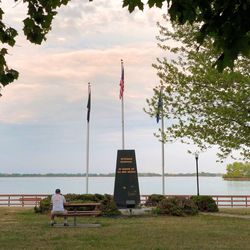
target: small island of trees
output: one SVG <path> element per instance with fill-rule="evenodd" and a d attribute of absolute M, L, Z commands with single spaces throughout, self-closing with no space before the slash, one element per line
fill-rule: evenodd
<path fill-rule="evenodd" d="M 249 180 L 250 182 L 250 162 L 244 162 L 246 163 L 240 162 L 235 162 L 232 164 L 227 165 L 227 173 L 223 175 L 223 178 L 226 180 Z"/>

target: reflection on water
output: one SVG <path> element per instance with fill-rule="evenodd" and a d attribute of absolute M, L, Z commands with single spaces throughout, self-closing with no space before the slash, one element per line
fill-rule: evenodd
<path fill-rule="evenodd" d="M 53 193 L 56 188 L 61 188 L 62 193 L 85 193 L 85 188 L 86 186 L 84 177 L 10 177 L 0 177 L 0 194 L 48 194 Z M 250 181 L 225 181 L 220 177 L 199 177 L 200 189 L 200 194 L 209 195 L 250 195 Z M 196 195 L 196 177 L 165 177 L 165 193 L 173 195 Z M 114 188 L 114 177 L 89 177 L 89 193 L 113 194 Z M 140 177 L 139 180 L 140 193 L 143 194 L 162 193 L 162 177 Z"/>

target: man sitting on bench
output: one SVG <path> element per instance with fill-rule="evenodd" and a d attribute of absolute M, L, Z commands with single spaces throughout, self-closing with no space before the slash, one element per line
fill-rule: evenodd
<path fill-rule="evenodd" d="M 61 193 L 60 189 L 56 189 L 55 192 L 55 194 L 53 194 L 51 200 L 52 204 L 51 219 L 51 225 L 52 227 L 55 223 L 55 221 L 54 219 L 56 215 L 61 214 L 65 215 L 64 218 L 64 226 L 68 226 L 67 219 L 67 210 L 64 209 L 64 205 L 66 202 L 65 198 Z"/>

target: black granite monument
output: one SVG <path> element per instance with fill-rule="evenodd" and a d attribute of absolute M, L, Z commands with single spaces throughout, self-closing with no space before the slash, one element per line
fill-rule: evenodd
<path fill-rule="evenodd" d="M 133 208 L 137 206 L 140 202 L 140 196 L 138 180 L 137 168 L 136 163 L 135 150 L 118 150 L 117 154 L 116 171 L 115 180 L 114 195 L 114 199 L 118 208 Z"/>

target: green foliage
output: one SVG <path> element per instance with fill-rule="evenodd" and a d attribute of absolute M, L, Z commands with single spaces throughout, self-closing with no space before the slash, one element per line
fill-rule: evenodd
<path fill-rule="evenodd" d="M 199 211 L 206 212 L 218 212 L 219 210 L 217 205 L 213 198 L 210 196 L 192 196 L 191 198 L 197 206 Z"/>
<path fill-rule="evenodd" d="M 35 206 L 34 209 L 35 212 L 38 213 L 48 213 L 46 212 L 50 211 L 51 207 L 51 196 L 49 196 L 41 200 L 39 206 Z"/>
<path fill-rule="evenodd" d="M 101 204 L 100 208 L 103 216 L 110 216 L 119 215 L 120 213 L 111 195 L 91 194 L 67 194 L 66 193 L 65 198 L 67 202 L 83 203 L 92 202 L 100 202 Z M 39 206 L 34 208 L 35 213 L 46 213 L 50 211 L 51 209 L 51 196 L 47 196 L 49 197 L 42 199 Z M 84 210 L 84 208 L 81 209 Z M 74 209 L 69 209 L 72 210 Z"/>
<path fill-rule="evenodd" d="M 106 194 L 105 194 L 102 200 L 100 210 L 101 208 L 102 214 L 102 215 L 107 216 L 113 216 L 120 215 L 121 213 L 118 209 L 115 202 L 113 198 L 113 196 Z"/>
<path fill-rule="evenodd" d="M 5 57 L 8 53 L 6 48 L 2 48 L 0 51 L 0 91 L 3 85 L 3 87 L 5 86 L 12 82 L 16 79 L 18 78 L 18 73 L 17 71 L 13 69 L 9 69 L 6 62 Z M 8 44 L 12 44 L 13 43 L 9 41 Z M 1 39 L 1 34 L 0 35 L 0 39 L 1 41 L 4 39 Z M 1 30 L 0 32 L 1 33 Z"/>
<path fill-rule="evenodd" d="M 158 204 L 156 208 L 156 212 L 159 214 L 163 214 L 177 216 L 194 215 L 198 214 L 198 209 L 196 204 L 190 199 L 179 197 L 172 197 L 170 198 L 166 198 L 161 200 Z"/>
<path fill-rule="evenodd" d="M 236 65 L 233 71 L 228 68 L 221 73 L 216 70 L 213 66 L 219 53 L 214 47 L 211 39 L 204 40 L 202 46 L 195 42 L 196 38 L 199 34 L 199 27 L 196 25 L 173 26 L 173 32 L 164 26 L 159 24 L 160 30 L 159 45 L 169 56 L 162 59 L 157 58 L 157 63 L 153 65 L 160 80 L 160 86 L 154 89 L 154 95 L 148 102 L 149 108 L 146 112 L 153 116 L 157 113 L 157 105 L 160 89 L 163 88 L 163 112 L 165 117 L 172 122 L 166 130 L 164 136 L 164 140 L 173 141 L 179 138 L 188 143 L 193 142 L 203 151 L 212 145 L 219 145 L 218 157 L 221 159 L 225 158 L 236 150 L 241 153 L 241 159 L 250 159 L 250 128 L 249 124 L 250 118 L 250 67 L 250 59 L 245 57 L 241 57 L 236 61 Z M 159 131 L 158 137 L 161 137 L 161 131 Z M 174 45 L 173 41 L 177 41 Z M 163 17 L 167 20 L 166 16 Z"/>
<path fill-rule="evenodd" d="M 28 10 L 27 14 L 28 16 L 27 18 L 23 20 L 24 26 L 23 31 L 29 41 L 36 44 L 41 44 L 46 38 L 47 33 L 51 30 L 52 21 L 54 17 L 57 13 L 55 10 L 62 5 L 66 5 L 70 1 L 68 0 L 57 0 L 53 1 L 35 0 L 25 0 L 23 1 L 28 3 Z"/>
<path fill-rule="evenodd" d="M 208 0 L 160 0 L 148 0 L 147 4 L 150 8 L 154 6 L 162 8 L 164 2 L 167 2 L 168 6 L 168 12 L 171 21 L 179 25 L 183 25 L 187 23 L 192 24 L 198 24 L 199 29 L 196 40 L 201 46 L 205 39 L 209 37 L 213 39 L 213 46 L 219 53 L 214 64 L 220 72 L 227 67 L 233 68 L 235 60 L 241 55 L 249 57 L 250 55 L 250 48 L 249 44 L 250 38 L 250 18 L 249 14 L 250 10 L 250 6 L 249 1 L 236 0 L 230 1 Z M 133 12 L 137 6 L 141 10 L 143 10 L 145 4 L 140 0 L 123 0 L 123 7 L 128 7 L 129 11 Z"/>
<path fill-rule="evenodd" d="M 161 200 L 165 199 L 165 196 L 164 195 L 156 194 L 151 194 L 153 195 L 149 195 L 145 203 L 145 206 L 153 206 L 153 207 L 158 205 L 158 204 Z"/>
<path fill-rule="evenodd" d="M 128 7 L 128 8 L 130 12 L 134 11 L 135 7 L 137 7 L 141 10 L 143 10 L 143 7 L 144 5 L 141 0 L 132 0 L 134 1 L 128 0 L 124 0 L 123 3 L 123 7 L 129 6 Z"/>
<path fill-rule="evenodd" d="M 250 162 L 244 162 L 246 163 L 240 162 L 235 162 L 232 164 L 228 164 L 227 167 L 227 173 L 222 177 L 229 178 L 250 178 Z"/>
<path fill-rule="evenodd" d="M 66 194 L 65 197 L 66 201 L 69 202 L 75 201 L 88 202 L 98 202 L 102 200 L 103 199 L 103 195 L 95 194 Z"/>

